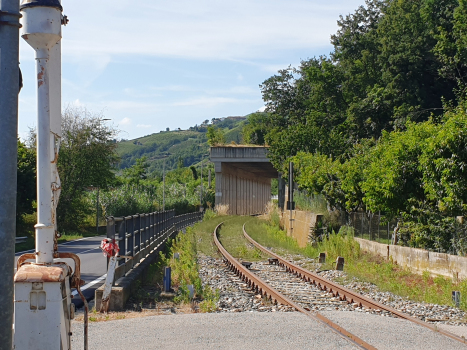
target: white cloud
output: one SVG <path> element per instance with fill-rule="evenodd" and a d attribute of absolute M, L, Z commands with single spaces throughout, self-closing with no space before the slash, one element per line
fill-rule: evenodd
<path fill-rule="evenodd" d="M 329 35 L 336 31 L 338 15 L 353 11 L 357 6 L 363 4 L 363 0 L 334 1 L 330 4 L 324 4 L 319 0 L 238 0 L 234 2 L 221 2 L 214 0 L 175 0 L 170 2 L 159 0 L 141 0 L 137 5 L 132 1 L 128 0 L 112 1 L 108 0 L 98 1 L 84 0 L 77 3 L 71 2 L 66 4 L 64 13 L 69 13 L 71 21 L 63 33 L 63 44 L 67 54 L 78 57 L 139 54 L 155 56 L 174 56 L 187 58 L 226 59 L 270 58 L 272 54 L 281 51 L 309 47 L 329 45 Z"/>
<path fill-rule="evenodd" d="M 130 118 L 126 117 L 122 119 L 119 123 L 119 125 L 130 125 L 132 124 L 132 120 Z"/>
<path fill-rule="evenodd" d="M 152 126 L 153 125 L 141 124 L 137 124 L 137 126 L 135 127 L 140 128 L 151 128 Z"/>
<path fill-rule="evenodd" d="M 82 103 L 81 103 L 80 99 L 77 99 L 72 102 L 70 104 L 76 107 L 85 107 L 86 105 Z"/>

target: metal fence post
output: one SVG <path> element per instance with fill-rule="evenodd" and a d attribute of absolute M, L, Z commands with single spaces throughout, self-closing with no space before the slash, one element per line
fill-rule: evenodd
<path fill-rule="evenodd" d="M 130 216 L 126 226 L 127 230 L 127 248 L 128 250 L 126 255 L 134 256 L 134 220 L 133 216 Z"/>
<path fill-rule="evenodd" d="M 120 254 L 126 255 L 127 251 L 126 238 L 127 227 L 126 226 L 126 219 L 125 217 L 119 226 L 118 235 L 119 239 L 118 243 Z M 118 266 L 124 264 L 124 260 L 123 259 L 118 262 Z"/>

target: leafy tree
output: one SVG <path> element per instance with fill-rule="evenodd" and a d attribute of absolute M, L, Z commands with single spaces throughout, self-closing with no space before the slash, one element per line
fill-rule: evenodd
<path fill-rule="evenodd" d="M 102 114 L 93 114 L 83 108 L 77 108 L 67 107 L 62 116 L 62 129 L 63 133 L 58 162 L 58 168 L 62 186 L 61 194 L 57 211 L 59 229 L 75 229 L 82 226 L 84 218 L 89 210 L 84 201 L 83 195 L 86 189 L 91 186 L 98 187 L 105 189 L 115 181 L 114 169 L 118 160 L 115 152 L 116 144 L 109 141 L 116 136 L 117 130 L 105 124 Z"/>
<path fill-rule="evenodd" d="M 17 174 L 17 191 L 16 214 L 17 223 L 21 222 L 22 216 L 25 214 L 29 214 L 34 212 L 33 203 L 36 199 L 36 153 L 34 148 L 27 148 L 25 144 L 18 139 L 18 151 Z"/>
<path fill-rule="evenodd" d="M 459 106 L 447 112 L 443 117 L 443 123 L 436 126 L 432 126 L 431 135 L 425 142 L 422 154 L 419 160 L 419 168 L 423 175 L 422 176 L 424 189 L 428 199 L 434 203 L 440 213 L 451 215 L 467 215 L 467 117 L 466 110 L 467 104 L 464 103 Z"/>
<path fill-rule="evenodd" d="M 247 124 L 243 127 L 242 132 L 243 141 L 247 144 L 261 145 L 265 145 L 265 137 L 268 132 L 270 128 L 269 123 L 270 118 L 268 113 L 258 112 L 248 115 L 247 120 Z"/>
<path fill-rule="evenodd" d="M 418 160 L 422 153 L 427 140 L 432 134 L 435 126 L 430 122 L 417 124 L 409 123 L 405 132 L 384 133 L 382 137 L 369 155 L 372 161 L 364 171 L 364 180 L 361 187 L 365 193 L 364 201 L 370 211 L 382 211 L 393 217 L 398 216 L 403 212 L 410 212 L 415 202 L 424 202 L 426 199 L 423 187 L 422 174 L 418 165 Z"/>
<path fill-rule="evenodd" d="M 208 129 L 207 133 L 208 143 L 210 146 L 213 146 L 225 144 L 225 137 L 223 131 L 219 128 L 215 126 L 209 126 Z"/>
<path fill-rule="evenodd" d="M 123 170 L 123 177 L 126 183 L 133 184 L 137 185 L 141 183 L 139 182 L 147 178 L 147 170 L 149 165 L 147 162 L 147 156 L 146 158 L 145 156 L 141 158 L 136 160 L 136 164 L 129 168 Z"/>
<path fill-rule="evenodd" d="M 195 180 L 199 179 L 198 178 L 198 174 L 196 169 L 195 166 L 190 166 L 190 170 L 192 171 L 192 178 Z"/>

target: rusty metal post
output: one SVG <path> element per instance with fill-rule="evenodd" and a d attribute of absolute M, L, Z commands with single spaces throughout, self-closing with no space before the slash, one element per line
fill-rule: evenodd
<path fill-rule="evenodd" d="M 13 300 L 14 251 L 15 244 L 16 220 L 17 149 L 18 99 L 20 86 L 19 57 L 19 17 L 19 2 L 15 0 L 0 0 L 0 129 L 2 133 L 0 140 L 0 148 L 2 152 L 0 156 L 1 163 L 0 172 L 0 244 L 2 248 L 0 252 L 0 287 L 1 291 L 0 296 L 0 344 L 7 349 L 11 349 L 13 345 L 13 334 L 12 329 L 14 304 Z"/>

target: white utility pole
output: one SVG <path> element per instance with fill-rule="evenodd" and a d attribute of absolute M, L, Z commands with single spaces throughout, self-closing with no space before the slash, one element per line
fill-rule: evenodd
<path fill-rule="evenodd" d="M 59 0 L 23 0 L 20 7 L 23 16 L 21 37 L 35 50 L 36 62 L 37 86 L 37 222 L 35 226 L 36 248 L 34 254 L 23 254 L 18 260 L 18 269 L 14 279 L 15 285 L 15 325 L 14 348 L 18 350 L 32 350 L 47 349 L 54 350 L 71 349 L 71 341 L 70 322 L 74 315 L 74 306 L 71 302 L 71 288 L 76 288 L 85 305 L 85 328 L 87 324 L 87 303 L 79 288 L 81 283 L 80 276 L 80 261 L 77 255 L 70 253 L 58 253 L 56 244 L 57 232 L 56 210 L 61 186 L 57 168 L 58 155 L 61 136 L 61 25 L 67 23 L 66 17 L 62 16 L 62 7 Z M 74 271 L 66 262 L 57 259 L 72 259 L 74 263 Z M 87 330 L 85 330 L 85 350 L 87 347 Z"/>

